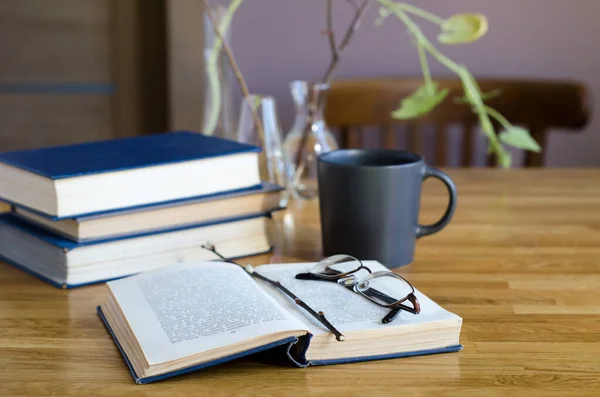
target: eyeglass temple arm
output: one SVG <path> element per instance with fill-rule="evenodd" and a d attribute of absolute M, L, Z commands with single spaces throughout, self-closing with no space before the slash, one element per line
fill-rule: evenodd
<path fill-rule="evenodd" d="M 296 304 L 301 307 L 323 324 L 327 329 L 335 335 L 337 341 L 344 341 L 345 337 L 329 322 L 322 311 L 317 312 L 314 310 L 279 282 L 270 279 L 254 271 L 250 271 L 237 262 L 228 259 L 219 253 L 214 246 L 215 245 L 207 244 L 201 247 L 212 252 L 224 261 L 235 264 L 244 268 L 250 275 L 266 282 L 275 287 L 293 299 Z"/>
<path fill-rule="evenodd" d="M 420 313 L 420 305 L 415 295 L 412 293 L 407 297 L 413 306 L 412 308 L 408 306 L 401 303 L 396 306 L 382 319 L 382 323 L 388 323 L 394 320 L 402 309 L 415 315 Z M 371 288 L 370 288 L 362 292 L 366 295 L 376 297 L 381 300 L 388 303 L 392 303 L 396 301 L 396 300 L 381 292 Z"/>
<path fill-rule="evenodd" d="M 254 272 L 252 275 L 274 286 L 293 299 L 296 304 L 301 307 L 309 313 L 324 325 L 329 331 L 333 333 L 338 341 L 344 341 L 345 337 L 329 322 L 322 311 L 317 312 L 314 310 L 303 301 L 281 284 L 280 282 L 271 280 L 264 276 L 258 273 Z"/>
<path fill-rule="evenodd" d="M 416 315 L 420 313 L 420 307 L 419 303 L 414 294 L 409 294 L 408 300 L 413 304 L 413 308 L 403 304 L 399 304 L 395 307 L 382 319 L 382 323 L 386 324 L 392 322 L 396 318 L 400 311 L 406 311 Z"/>
<path fill-rule="evenodd" d="M 317 276 L 311 273 L 300 273 L 295 276 L 296 279 L 304 280 L 323 281 L 328 281 L 337 282 L 337 280 L 335 279 L 328 279 Z"/>
<path fill-rule="evenodd" d="M 415 295 L 412 293 L 407 296 L 407 298 L 412 304 L 414 308 L 409 307 L 400 303 L 396 306 L 399 307 L 406 311 L 408 311 L 414 314 L 418 314 L 420 311 L 420 305 Z M 375 297 L 383 301 L 391 304 L 397 300 L 392 298 L 385 294 L 379 291 L 372 288 L 370 288 L 362 292 L 366 295 Z"/>
<path fill-rule="evenodd" d="M 377 298 L 389 304 L 396 302 L 397 300 L 377 290 L 372 288 L 369 288 L 362 292 L 363 294 L 368 296 Z"/>

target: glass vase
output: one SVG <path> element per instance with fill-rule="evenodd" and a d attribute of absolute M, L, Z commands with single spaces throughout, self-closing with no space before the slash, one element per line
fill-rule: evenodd
<path fill-rule="evenodd" d="M 205 10 L 204 15 L 204 61 L 205 65 L 204 84 L 204 100 L 202 133 L 233 140 L 235 136 L 237 119 L 239 113 L 237 105 L 239 101 L 236 97 L 236 86 L 235 78 L 224 51 L 221 50 L 216 58 L 213 52 L 216 36 L 212 22 Z M 219 5 L 212 7 L 212 14 L 219 25 L 226 13 L 226 7 Z M 223 33 L 224 41 L 231 47 L 231 30 L 229 26 Z"/>
<path fill-rule="evenodd" d="M 287 164 L 282 144 L 281 131 L 274 98 L 269 96 L 250 95 L 247 99 L 242 100 L 240 116 L 235 140 L 260 147 L 262 150 L 259 156 L 259 165 L 261 181 L 279 185 L 286 188 L 289 178 L 287 171 Z M 288 192 L 284 190 L 281 196 L 280 205 L 284 208 L 287 204 Z"/>
<path fill-rule="evenodd" d="M 291 92 L 296 108 L 296 119 L 284 142 L 284 151 L 288 163 L 287 167 L 289 179 L 288 184 L 289 189 L 295 199 L 312 199 L 318 195 L 317 169 L 317 157 L 321 154 L 339 148 L 336 140 L 324 121 L 323 112 L 327 91 L 329 87 L 325 84 L 310 84 L 305 81 L 293 81 L 290 85 Z"/>

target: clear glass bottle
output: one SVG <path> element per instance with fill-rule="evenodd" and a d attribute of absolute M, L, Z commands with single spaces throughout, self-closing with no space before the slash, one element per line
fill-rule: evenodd
<path fill-rule="evenodd" d="M 233 140 L 235 136 L 237 120 L 239 113 L 239 97 L 236 97 L 236 84 L 234 76 L 224 51 L 221 50 L 216 60 L 216 67 L 212 71 L 210 66 L 216 37 L 212 23 L 206 12 L 204 12 L 204 59 L 205 63 L 204 86 L 203 127 L 202 132 L 206 134 Z M 213 7 L 212 13 L 219 24 L 225 15 L 227 10 L 225 6 L 217 5 Z M 223 33 L 224 41 L 231 47 L 231 31 L 230 26 Z"/>
<path fill-rule="evenodd" d="M 247 143 L 260 147 L 262 151 L 259 157 L 260 176 L 262 181 L 280 185 L 286 188 L 288 181 L 288 175 L 286 171 L 287 164 L 283 150 L 280 125 L 278 120 L 276 105 L 274 98 L 269 96 L 262 97 L 257 95 L 252 95 L 242 101 L 241 110 L 237 132 L 235 138 L 238 142 Z M 288 191 L 282 192 L 280 204 L 283 208 L 287 205 Z M 261 131 L 256 127 L 258 121 Z"/>
<path fill-rule="evenodd" d="M 329 87 L 325 84 L 310 84 L 305 81 L 293 81 L 290 85 L 291 92 L 296 106 L 296 119 L 284 142 L 284 148 L 285 156 L 288 162 L 287 169 L 289 181 L 288 186 L 294 198 L 299 199 L 312 199 L 318 195 L 317 169 L 317 157 L 321 154 L 338 148 L 337 141 L 325 123 L 323 113 L 326 93 Z"/>

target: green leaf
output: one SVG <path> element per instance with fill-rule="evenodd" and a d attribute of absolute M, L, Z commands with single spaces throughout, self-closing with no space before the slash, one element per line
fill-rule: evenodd
<path fill-rule="evenodd" d="M 509 129 L 500 133 L 499 137 L 500 141 L 507 145 L 509 145 L 521 149 L 532 151 L 537 153 L 541 153 L 541 148 L 539 144 L 535 141 L 527 130 L 523 128 L 519 127 L 513 127 Z"/>
<path fill-rule="evenodd" d="M 498 97 L 503 94 L 502 93 L 502 89 L 495 89 L 485 93 L 480 93 L 480 97 L 484 102 L 490 99 L 492 99 Z M 459 104 L 471 104 L 468 98 L 464 96 L 462 97 L 458 97 L 453 99 L 454 103 Z"/>
<path fill-rule="evenodd" d="M 442 33 L 438 36 L 438 40 L 443 44 L 452 45 L 471 43 L 481 38 L 487 33 L 489 26 L 486 16 L 482 14 L 456 14 L 449 18 L 441 25 Z"/>
<path fill-rule="evenodd" d="M 485 93 L 481 93 L 481 98 L 485 101 L 498 97 L 501 95 L 502 95 L 502 89 L 494 89 L 490 91 Z"/>
<path fill-rule="evenodd" d="M 429 113 L 447 97 L 449 93 L 449 89 L 444 89 L 438 92 L 437 84 L 434 83 L 429 85 L 424 85 L 420 87 L 412 94 L 401 102 L 399 109 L 391 113 L 391 116 L 395 119 L 403 120 L 417 118 Z"/>

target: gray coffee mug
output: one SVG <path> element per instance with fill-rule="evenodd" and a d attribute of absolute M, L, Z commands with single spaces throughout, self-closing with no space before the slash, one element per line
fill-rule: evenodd
<path fill-rule="evenodd" d="M 321 155 L 318 159 L 318 179 L 323 249 L 325 256 L 337 254 L 348 254 L 363 260 L 377 260 L 389 268 L 395 268 L 409 264 L 413 261 L 416 239 L 438 232 L 450 222 L 456 208 L 457 194 L 455 185 L 448 175 L 437 169 L 427 166 L 421 156 L 410 152 L 381 149 L 365 149 L 363 150 L 338 150 Z M 437 223 L 430 225 L 418 225 L 418 218 L 423 180 L 431 177 L 439 178 L 446 186 L 449 194 L 449 203 L 444 215 Z"/>

